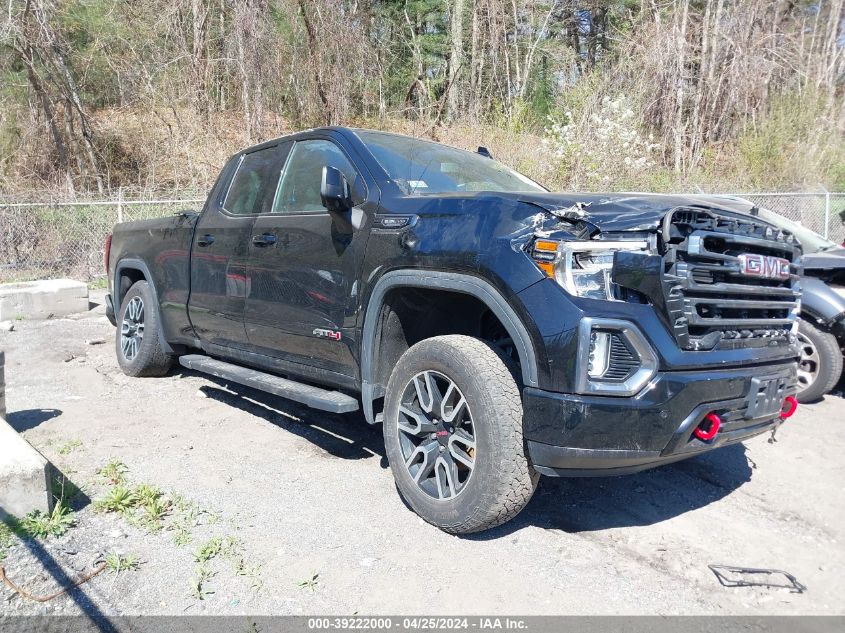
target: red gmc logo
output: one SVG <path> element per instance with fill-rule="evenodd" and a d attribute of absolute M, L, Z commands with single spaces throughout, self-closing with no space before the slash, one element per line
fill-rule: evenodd
<path fill-rule="evenodd" d="M 756 254 L 740 254 L 738 256 L 740 273 L 746 276 L 762 278 L 777 279 L 784 280 L 790 278 L 789 262 L 787 259 Z"/>

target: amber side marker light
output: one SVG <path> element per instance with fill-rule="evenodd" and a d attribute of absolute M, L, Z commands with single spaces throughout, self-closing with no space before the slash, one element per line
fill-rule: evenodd
<path fill-rule="evenodd" d="M 541 239 L 534 242 L 532 252 L 532 256 L 537 266 L 550 278 L 554 278 L 555 274 L 555 266 L 554 262 L 557 254 L 558 242 L 549 240 L 543 240 Z"/>

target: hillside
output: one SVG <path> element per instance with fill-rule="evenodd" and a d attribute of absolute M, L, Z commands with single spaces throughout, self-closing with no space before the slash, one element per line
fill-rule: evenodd
<path fill-rule="evenodd" d="M 345 124 L 401 131 L 468 148 L 486 144 L 497 157 L 554 188 L 686 190 L 845 189 L 845 1 L 665 0 L 572 1 L 430 0 L 184 0 L 132 3 L 103 0 L 13 0 L 0 28 L 0 193 L 5 197 L 101 195 L 122 187 L 141 194 L 184 193 L 206 190 L 225 157 L 241 147 L 297 129 L 326 124 Z"/>

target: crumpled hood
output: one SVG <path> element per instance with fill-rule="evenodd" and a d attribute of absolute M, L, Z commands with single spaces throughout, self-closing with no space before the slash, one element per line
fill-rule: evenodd
<path fill-rule="evenodd" d="M 656 230 L 665 215 L 671 210 L 680 206 L 715 208 L 730 211 L 747 213 L 754 205 L 745 199 L 693 194 L 615 193 L 591 193 L 587 194 L 569 193 L 521 193 L 517 195 L 519 201 L 537 206 L 561 218 L 575 222 L 583 221 L 593 225 L 601 231 L 644 231 Z"/>

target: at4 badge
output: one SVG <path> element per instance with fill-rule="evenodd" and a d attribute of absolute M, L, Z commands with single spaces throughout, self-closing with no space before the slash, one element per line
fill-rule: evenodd
<path fill-rule="evenodd" d="M 321 337 L 329 338 L 336 341 L 341 341 L 341 332 L 339 331 L 328 330 L 328 329 L 315 328 L 313 331 L 313 335 Z"/>

